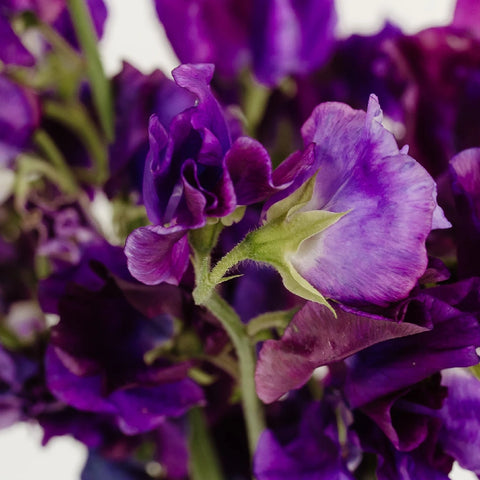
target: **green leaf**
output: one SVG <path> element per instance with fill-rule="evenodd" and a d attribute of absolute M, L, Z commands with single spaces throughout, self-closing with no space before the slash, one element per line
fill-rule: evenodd
<path fill-rule="evenodd" d="M 250 337 L 254 337 L 260 332 L 274 328 L 281 331 L 281 334 L 285 330 L 295 314 L 296 314 L 300 308 L 296 307 L 289 310 L 272 311 L 257 316 L 251 319 L 246 326 L 247 333 Z"/>

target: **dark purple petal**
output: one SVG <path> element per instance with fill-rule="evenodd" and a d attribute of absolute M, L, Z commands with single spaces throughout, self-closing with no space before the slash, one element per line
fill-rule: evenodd
<path fill-rule="evenodd" d="M 91 290 L 97 290 L 101 288 L 104 282 L 92 268 L 95 262 L 100 263 L 114 274 L 126 280 L 133 280 L 128 271 L 124 252 L 122 248 L 113 246 L 102 239 L 95 238 L 80 249 L 77 244 L 72 249 L 74 253 L 69 262 L 65 262 L 65 248 L 70 242 L 58 240 L 49 242 L 38 250 L 43 254 L 48 256 L 53 265 L 57 265 L 55 271 L 48 277 L 40 281 L 38 293 L 40 302 L 43 310 L 49 313 L 58 313 L 58 305 L 59 301 L 66 291 L 68 285 L 73 282 Z"/>
<path fill-rule="evenodd" d="M 114 415 L 117 420 L 119 428 L 128 435 L 132 435 L 154 429 L 164 422 L 166 417 L 183 415 L 190 407 L 203 403 L 203 392 L 194 382 L 188 379 L 145 387 L 133 387 L 116 390 L 107 396 L 103 395 L 102 377 L 98 375 L 83 377 L 78 376 L 70 372 L 63 364 L 52 347 L 48 349 L 46 359 L 46 366 L 48 386 L 52 393 L 67 404 L 84 411 L 103 413 Z"/>
<path fill-rule="evenodd" d="M 233 183 L 238 205 L 249 205 L 264 200 L 278 190 L 273 184 L 272 173 L 271 160 L 269 155 L 265 148 L 257 141 L 248 137 L 240 137 L 235 141 L 230 149 L 225 156 L 225 163 Z"/>
<path fill-rule="evenodd" d="M 278 0 L 256 0 L 255 5 L 251 43 L 254 59 L 254 71 L 260 82 L 271 85 L 276 83 L 289 74 L 303 74 L 311 72 L 325 62 L 334 44 L 334 30 L 336 22 L 335 6 L 333 0 L 310 0 L 306 1 L 290 0 L 286 1 Z"/>
<path fill-rule="evenodd" d="M 30 66 L 34 65 L 35 59 L 31 53 L 25 48 L 18 37 L 13 30 L 7 18 L 1 15 L 0 16 L 0 60 L 7 65 L 11 64 L 23 66 Z"/>
<path fill-rule="evenodd" d="M 255 477 L 259 480 L 283 480 L 292 479 L 313 480 L 353 480 L 353 476 L 347 469 L 342 449 L 340 445 L 333 406 L 325 400 L 320 403 L 311 404 L 303 414 L 295 436 L 290 442 L 281 444 L 272 431 L 265 430 L 259 440 L 254 459 L 254 469 Z"/>
<path fill-rule="evenodd" d="M 160 464 L 166 468 L 168 476 L 174 479 L 182 479 L 188 475 L 188 466 L 189 454 L 186 436 L 177 425 L 172 422 L 166 421 L 155 432 L 156 436 L 157 452 L 156 459 Z"/>
<path fill-rule="evenodd" d="M 452 221 L 454 223 L 457 246 L 459 276 L 464 279 L 474 275 L 480 275 L 480 257 L 477 244 L 480 240 L 480 149 L 472 148 L 457 154 L 450 162 L 450 172 L 452 180 L 452 189 L 454 196 L 456 208 L 456 214 Z"/>
<path fill-rule="evenodd" d="M 86 377 L 79 377 L 66 368 L 58 356 L 53 347 L 48 348 L 45 359 L 45 364 L 48 388 L 55 396 L 67 404 L 81 410 L 103 413 L 116 414 L 117 410 L 115 406 L 109 402 L 107 398 L 102 397 L 102 377 L 98 375 Z"/>
<path fill-rule="evenodd" d="M 231 146 L 231 137 L 227 118 L 211 91 L 209 83 L 213 74 L 214 65 L 206 64 L 192 65 L 188 64 L 177 67 L 172 73 L 178 85 L 197 98 L 196 104 L 175 116 L 171 122 L 167 131 L 157 115 L 153 115 L 150 120 L 149 129 L 150 147 L 144 173 L 144 200 L 148 216 L 152 223 L 166 227 L 200 228 L 204 225 L 208 217 L 222 217 L 231 214 L 237 205 L 234 187 L 225 163 L 225 155 Z"/>
<path fill-rule="evenodd" d="M 37 101 L 31 92 L 13 83 L 5 77 L 0 75 L 0 165 L 10 167 L 14 159 L 21 151 L 27 147 L 34 130 L 38 126 L 39 116 Z"/>
<path fill-rule="evenodd" d="M 179 381 L 166 383 L 156 386 L 125 389 L 116 391 L 109 396 L 109 401 L 118 409 L 119 426 L 124 433 L 132 435 L 151 430 L 159 426 L 165 421 L 165 417 L 177 417 L 182 415 L 195 405 L 200 405 L 204 403 L 203 390 L 190 379 L 186 379 Z"/>
<path fill-rule="evenodd" d="M 440 385 L 440 374 L 436 374 L 425 381 L 413 386 L 378 399 L 361 407 L 362 412 L 368 415 L 380 428 L 393 444 L 398 451 L 409 451 L 413 450 L 423 443 L 435 437 L 439 424 L 438 411 L 442 406 L 448 390 Z"/>
<path fill-rule="evenodd" d="M 75 48 L 79 48 L 79 44 L 71 18 L 70 13 L 67 8 L 64 8 L 51 25 Z M 107 9 L 103 0 L 86 0 L 86 2 L 93 24 L 97 37 L 100 38 L 103 36 L 105 22 L 107 18 Z"/>
<path fill-rule="evenodd" d="M 196 0 L 155 0 L 156 11 L 160 20 L 165 28 L 167 36 L 182 63 L 214 63 L 222 76 L 233 77 L 243 68 L 249 60 L 250 55 L 248 51 L 248 24 L 251 7 L 250 1 L 226 0 L 219 2 L 215 0 L 200 1 Z"/>
<path fill-rule="evenodd" d="M 112 79 L 113 84 L 115 105 L 115 142 L 111 145 L 109 153 L 110 172 L 111 178 L 106 187 L 110 196 L 120 189 L 135 189 L 141 192 L 141 187 L 145 161 L 148 150 L 148 119 L 153 114 L 157 114 L 160 123 L 167 128 L 175 115 L 194 105 L 194 97 L 184 89 L 179 87 L 161 72 L 157 70 L 148 75 L 143 74 L 128 63 L 124 63 L 121 72 Z"/>
<path fill-rule="evenodd" d="M 414 384 L 443 369 L 459 366 L 464 367 L 479 363 L 475 348 L 480 345 L 480 330 L 477 320 L 471 315 L 465 314 L 442 301 L 425 294 L 421 294 L 412 300 L 408 301 L 405 321 L 421 322 L 432 326 L 429 331 L 406 337 L 391 340 L 369 347 L 347 361 L 349 367 L 345 387 L 345 392 L 350 403 L 354 407 L 364 405 L 378 398 Z"/>
<path fill-rule="evenodd" d="M 126 242 L 125 253 L 127 257 L 129 269 L 133 276 L 144 283 L 151 285 L 167 282 L 175 285 L 179 283 L 188 265 L 189 259 L 189 250 L 188 241 L 185 230 L 178 230 L 171 233 L 160 227 L 152 226 L 146 226 L 138 229 L 131 233 Z"/>
<path fill-rule="evenodd" d="M 81 474 L 81 480 L 105 480 L 109 479 L 122 480 L 150 480 L 152 477 L 146 473 L 144 466 L 133 461 L 120 461 L 112 459 L 103 458 L 98 452 L 91 450 L 89 454 L 87 461 Z"/>
<path fill-rule="evenodd" d="M 307 382 L 316 367 L 339 361 L 373 344 L 394 338 L 418 334 L 428 329 L 411 323 L 397 323 L 381 317 L 359 312 L 348 312 L 339 307 L 335 308 L 337 317 L 325 306 L 309 302 L 295 315 L 280 341 L 270 340 L 264 342 L 257 365 L 255 377 L 258 395 L 265 402 L 270 403 L 292 389 L 298 388 Z"/>

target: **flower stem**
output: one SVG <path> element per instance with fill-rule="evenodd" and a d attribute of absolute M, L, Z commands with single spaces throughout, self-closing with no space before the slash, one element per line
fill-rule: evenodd
<path fill-rule="evenodd" d="M 223 476 L 219 460 L 216 454 L 212 439 L 209 433 L 205 418 L 204 413 L 200 408 L 197 407 L 190 410 L 189 414 L 190 428 L 190 465 L 191 475 L 193 480 L 223 480 Z"/>
<path fill-rule="evenodd" d="M 247 433 L 250 453 L 253 457 L 260 434 L 265 428 L 265 421 L 262 407 L 256 393 L 254 377 L 255 371 L 255 355 L 251 343 L 244 326 L 236 313 L 230 305 L 219 295 L 215 291 L 203 304 L 219 319 L 233 343 L 238 357 L 240 372 L 240 383 L 243 409 L 246 423 Z"/>
<path fill-rule="evenodd" d="M 86 59 L 87 71 L 92 89 L 94 102 L 106 137 L 109 141 L 113 140 L 114 131 L 113 124 L 113 109 L 112 94 L 109 82 L 105 75 L 101 62 L 97 47 L 98 40 L 88 8 L 84 0 L 68 0 L 68 6 L 78 39 Z"/>
<path fill-rule="evenodd" d="M 209 273 L 209 263 L 204 265 L 205 268 L 198 269 L 197 284 L 193 294 L 196 304 L 204 304 L 210 295 L 213 293 L 215 286 L 225 280 L 224 276 L 230 269 L 239 263 L 249 258 L 249 244 L 244 240 L 238 244 L 223 257 L 218 262 Z"/>

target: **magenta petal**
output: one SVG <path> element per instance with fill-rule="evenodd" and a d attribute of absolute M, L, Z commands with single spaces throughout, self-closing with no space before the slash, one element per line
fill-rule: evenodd
<path fill-rule="evenodd" d="M 327 307 L 309 301 L 296 315 L 279 341 L 269 340 L 264 343 L 258 360 L 255 378 L 258 396 L 266 403 L 271 403 L 290 390 L 300 387 L 307 382 L 315 368 L 341 360 L 373 344 L 389 339 L 416 334 L 428 329 L 409 323 L 396 323 L 377 316 L 369 315 L 362 312 L 352 313 L 336 307 L 337 319 Z"/>
<path fill-rule="evenodd" d="M 7 18 L 1 15 L 0 16 L 0 59 L 3 63 L 24 66 L 31 66 L 35 64 L 35 59 L 31 53 L 25 48 L 11 26 Z"/>
<path fill-rule="evenodd" d="M 164 282 L 177 285 L 180 281 L 188 265 L 189 257 L 189 249 L 186 231 L 182 229 L 170 230 L 157 226 L 148 226 L 137 229 L 131 233 L 127 239 L 125 247 L 125 253 L 127 257 L 128 267 L 132 275 L 140 281 L 149 285 L 157 284 Z"/>
<path fill-rule="evenodd" d="M 230 149 L 225 156 L 225 160 L 227 168 L 234 186 L 238 205 L 249 205 L 263 200 L 278 190 L 273 184 L 272 175 L 271 160 L 269 155 L 265 148 L 257 141 L 248 137 L 240 137 L 235 141 Z"/>

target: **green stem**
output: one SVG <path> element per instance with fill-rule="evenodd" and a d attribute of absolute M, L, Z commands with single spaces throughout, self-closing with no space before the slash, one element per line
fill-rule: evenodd
<path fill-rule="evenodd" d="M 43 175 L 62 189 L 66 194 L 71 193 L 71 185 L 61 172 L 52 165 L 48 163 L 41 158 L 28 154 L 23 154 L 16 159 L 19 166 L 17 177 L 22 178 L 28 178 L 28 175 L 32 173 Z"/>
<path fill-rule="evenodd" d="M 239 263 L 249 258 L 249 254 L 250 246 L 248 242 L 244 240 L 238 244 L 223 257 L 222 257 L 209 273 L 208 270 L 209 264 L 200 269 L 199 273 L 202 277 L 198 277 L 197 286 L 193 292 L 193 296 L 197 304 L 204 304 L 205 302 L 212 293 L 216 285 L 222 282 L 226 273 L 233 267 Z"/>
<path fill-rule="evenodd" d="M 234 346 L 238 357 L 240 373 L 240 384 L 243 408 L 246 424 L 249 447 L 252 458 L 255 451 L 260 434 L 265 428 L 265 423 L 263 411 L 261 404 L 256 394 L 254 377 L 255 373 L 255 355 L 245 328 L 237 314 L 227 302 L 214 291 L 204 304 L 219 320 L 229 336 Z"/>
<path fill-rule="evenodd" d="M 199 407 L 189 410 L 190 436 L 189 442 L 190 444 L 190 467 L 192 480 L 222 480 L 223 478 L 219 461 L 210 435 L 208 429 L 204 415 L 202 410 Z"/>
<path fill-rule="evenodd" d="M 250 73 L 247 73 L 244 78 L 244 87 L 245 91 L 243 101 L 243 108 L 247 122 L 247 126 L 249 134 L 254 137 L 257 129 L 264 115 L 271 93 L 270 89 L 260 84 L 254 79 Z"/>
<path fill-rule="evenodd" d="M 34 141 L 39 148 L 50 161 L 53 167 L 55 167 L 63 178 L 62 182 L 64 191 L 73 194 L 77 193 L 79 189 L 78 185 L 62 154 L 48 134 L 43 130 L 40 129 L 35 132 Z"/>
<path fill-rule="evenodd" d="M 79 102 L 65 104 L 53 101 L 46 101 L 43 106 L 44 114 L 48 117 L 60 123 L 76 134 L 81 140 L 96 165 L 93 182 L 100 185 L 104 183 L 108 177 L 108 156 L 106 148 L 85 108 Z"/>
<path fill-rule="evenodd" d="M 68 5 L 76 33 L 86 59 L 87 67 L 87 71 L 92 89 L 94 102 L 104 131 L 106 136 L 109 141 L 113 140 L 114 133 L 113 122 L 113 107 L 112 94 L 109 82 L 105 75 L 102 65 L 97 47 L 98 40 L 91 17 L 86 4 L 85 0 L 68 0 Z"/>

